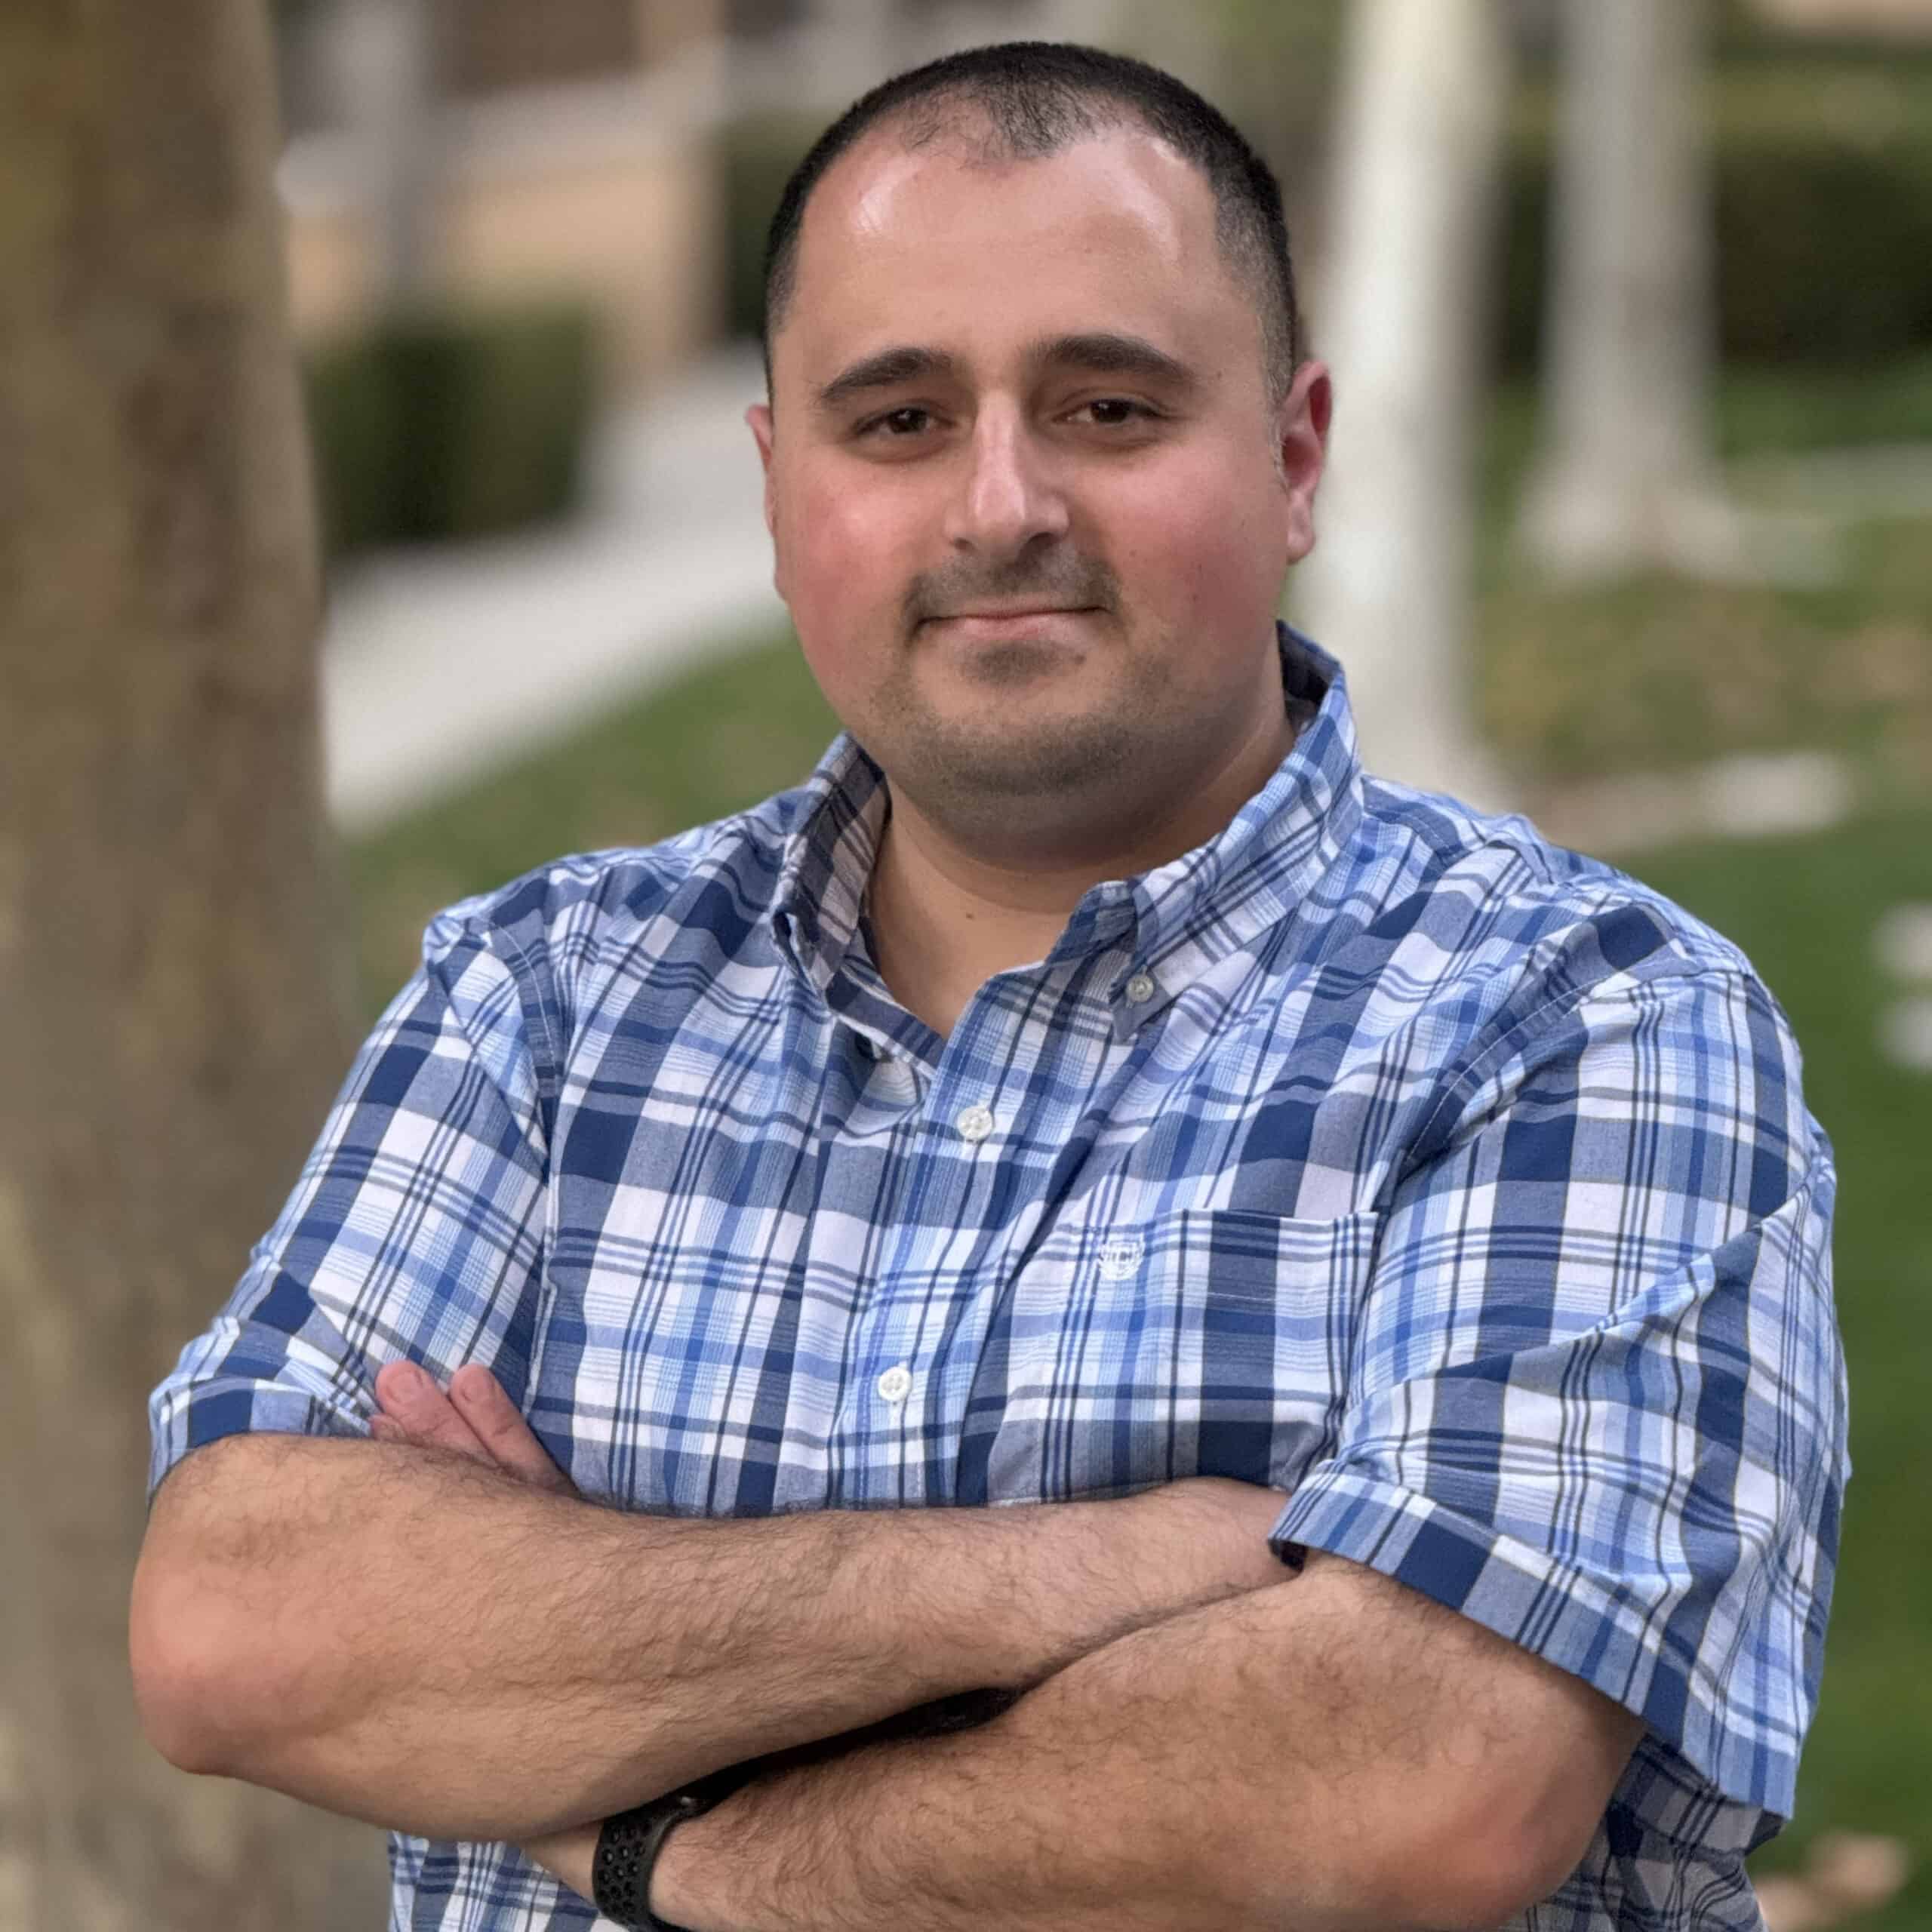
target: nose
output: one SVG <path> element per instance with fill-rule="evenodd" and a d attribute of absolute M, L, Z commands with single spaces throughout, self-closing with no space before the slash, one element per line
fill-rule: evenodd
<path fill-rule="evenodd" d="M 1036 539 L 1063 537 L 1069 525 L 1066 503 L 1050 469 L 1050 457 L 1038 448 L 1019 412 L 992 407 L 980 410 L 965 457 L 965 471 L 949 509 L 946 534 L 955 547 L 992 557 L 1015 557 Z"/>

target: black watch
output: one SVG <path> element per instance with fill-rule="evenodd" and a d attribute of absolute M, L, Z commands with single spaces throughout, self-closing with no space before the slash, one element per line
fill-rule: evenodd
<path fill-rule="evenodd" d="M 749 1764 L 727 1767 L 605 1820 L 600 1831 L 593 1863 L 592 1900 L 601 1913 L 635 1932 L 684 1932 L 654 1915 L 648 1905 L 652 1872 L 665 1839 L 675 1826 L 712 1808 L 749 1781 L 756 1767 Z"/>
<path fill-rule="evenodd" d="M 826 1761 L 866 1743 L 932 1737 L 978 1727 L 1009 1709 L 1021 1694 L 1011 1687 L 988 1687 L 949 1695 L 830 1739 L 813 1741 L 721 1770 L 604 1821 L 593 1861 L 592 1900 L 601 1913 L 635 1932 L 686 1932 L 652 1914 L 648 1902 L 652 1873 L 665 1839 L 675 1826 L 714 1807 L 761 1774 Z"/>

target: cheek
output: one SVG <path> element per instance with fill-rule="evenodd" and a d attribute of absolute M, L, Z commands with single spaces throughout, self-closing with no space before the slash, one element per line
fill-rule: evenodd
<path fill-rule="evenodd" d="M 931 520 L 908 478 L 846 463 L 807 463 L 780 479 L 774 534 L 779 563 L 778 586 L 789 609 L 804 660 L 835 713 L 848 728 L 866 735 L 874 726 L 879 691 L 899 674 L 904 661 L 902 609 L 912 579 L 933 562 Z"/>
<path fill-rule="evenodd" d="M 905 491 L 892 493 L 868 489 L 849 469 L 832 475 L 802 465 L 798 473 L 780 477 L 775 537 L 780 586 L 801 640 L 815 654 L 837 659 L 849 654 L 882 630 L 895 636 L 906 589 L 925 560 L 918 543 L 919 512 Z"/>
<path fill-rule="evenodd" d="M 1167 626 L 1198 627 L 1205 635 L 1248 635 L 1259 613 L 1272 620 L 1287 566 L 1285 540 L 1277 512 L 1281 493 L 1271 471 L 1249 472 L 1223 461 L 1205 462 L 1167 472 L 1115 504 L 1110 545 L 1129 602 L 1137 602 Z"/>

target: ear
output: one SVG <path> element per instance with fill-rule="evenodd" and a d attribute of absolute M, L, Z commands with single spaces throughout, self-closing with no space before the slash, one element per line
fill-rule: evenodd
<path fill-rule="evenodd" d="M 768 534 L 775 537 L 774 489 L 772 466 L 774 427 L 772 411 L 768 402 L 752 405 L 746 411 L 745 419 L 752 432 L 758 451 L 764 478 L 764 514 Z"/>
<path fill-rule="evenodd" d="M 1315 541 L 1313 503 L 1324 466 L 1326 446 L 1333 413 L 1333 383 L 1327 365 L 1312 360 L 1301 365 L 1280 408 L 1276 425 L 1276 451 L 1285 500 L 1288 562 L 1298 563 L 1312 551 Z"/>

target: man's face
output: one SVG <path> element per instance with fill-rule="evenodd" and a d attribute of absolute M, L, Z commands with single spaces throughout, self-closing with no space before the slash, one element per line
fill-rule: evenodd
<path fill-rule="evenodd" d="M 750 412 L 764 465 L 777 578 L 809 663 L 833 708 L 906 796 L 962 835 L 1036 816 L 1042 831 L 1127 822 L 1165 809 L 1280 720 L 1272 623 L 1286 568 L 1307 552 L 1328 405 L 1326 372 L 1306 366 L 1284 405 L 1269 399 L 1254 300 L 1223 259 L 1207 180 L 1155 137 L 1121 129 L 1038 160 L 989 165 L 946 138 L 913 153 L 881 132 L 840 159 L 817 186 L 804 222 L 792 301 L 774 343 L 773 408 Z"/>

